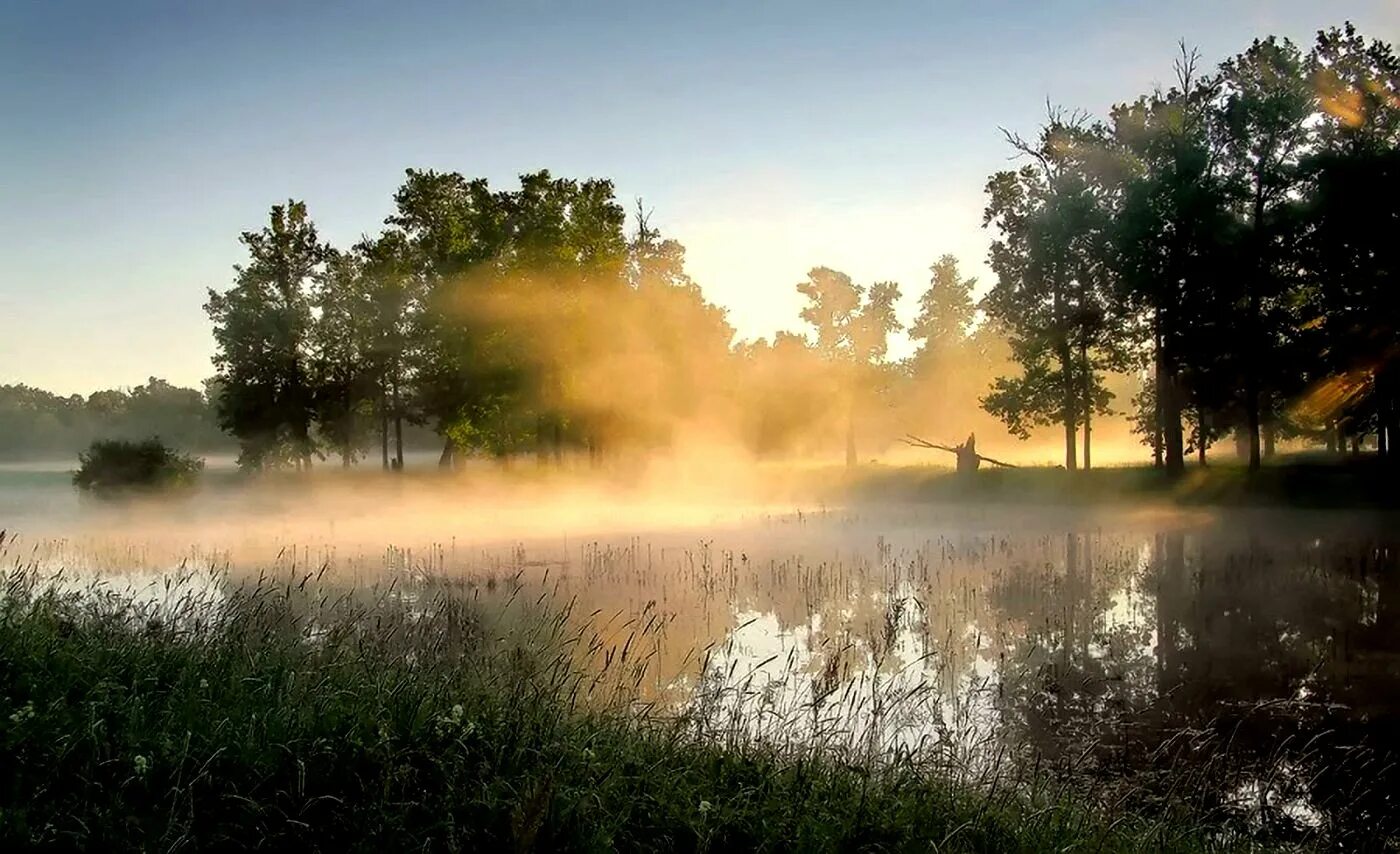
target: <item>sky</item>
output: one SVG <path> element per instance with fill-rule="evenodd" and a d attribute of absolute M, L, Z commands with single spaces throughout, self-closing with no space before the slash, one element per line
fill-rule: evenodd
<path fill-rule="evenodd" d="M 863 283 L 893 279 L 903 287 L 902 315 L 909 320 L 934 259 L 951 252 L 988 287 L 982 189 L 989 174 L 1012 165 L 1001 128 L 1033 135 L 1049 102 L 1098 114 L 1170 80 L 1178 40 L 1197 47 L 1212 65 L 1269 32 L 1309 45 L 1316 30 L 1350 19 L 1369 37 L 1400 38 L 1400 0 L 1152 2 L 690 2 L 271 2 L 0 0 L 0 383 L 22 382 L 66 394 L 141 384 L 151 375 L 192 386 L 211 374 L 212 336 L 203 308 L 209 288 L 227 288 L 242 254 L 238 234 L 264 224 L 269 206 L 291 197 L 306 201 L 323 237 L 340 246 L 380 229 L 406 167 L 458 171 L 509 188 L 520 173 L 546 168 L 563 177 L 611 177 L 629 210 L 640 196 L 663 232 L 688 247 L 688 268 L 710 299 L 725 308 L 741 339 L 799 329 L 797 284 L 814 265 L 836 267 Z"/>

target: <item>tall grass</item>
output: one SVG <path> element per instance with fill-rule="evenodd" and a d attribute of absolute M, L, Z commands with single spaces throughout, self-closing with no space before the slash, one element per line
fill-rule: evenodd
<path fill-rule="evenodd" d="M 644 700 L 646 620 L 606 640 L 560 604 L 506 583 L 490 594 L 438 582 L 339 592 L 311 574 L 289 579 L 223 580 L 220 597 L 177 594 L 157 599 L 67 590 L 21 566 L 9 575 L 0 614 L 0 846 L 119 850 L 302 849 L 325 850 L 771 850 L 1104 851 L 1195 850 L 1224 846 L 1187 821 L 1102 812 L 1061 788 L 1004 781 L 982 786 L 938 773 L 920 749 L 901 749 L 878 758 L 824 749 L 819 742 L 752 738 L 741 722 L 718 734 L 701 701 L 684 713 Z"/>

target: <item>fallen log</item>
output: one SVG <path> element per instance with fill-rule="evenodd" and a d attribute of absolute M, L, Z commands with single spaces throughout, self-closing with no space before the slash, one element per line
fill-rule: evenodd
<path fill-rule="evenodd" d="M 982 461 L 993 465 L 1009 468 L 1017 468 L 1018 466 L 977 453 L 975 449 L 975 435 L 969 435 L 967 441 L 961 445 L 953 446 L 930 442 L 912 434 L 907 434 L 901 441 L 910 446 L 945 451 L 957 455 L 957 471 L 961 473 L 975 472 Z"/>

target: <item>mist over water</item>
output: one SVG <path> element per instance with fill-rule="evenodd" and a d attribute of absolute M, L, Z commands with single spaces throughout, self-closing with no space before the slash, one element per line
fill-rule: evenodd
<path fill-rule="evenodd" d="M 703 701 L 716 728 L 781 744 L 807 740 L 878 759 L 896 750 L 931 750 L 951 773 L 984 783 L 1040 768 L 1136 799 L 1189 782 L 1197 805 L 1246 826 L 1303 832 L 1394 822 L 1388 789 L 1400 707 L 1400 599 L 1393 534 L 1363 515 L 1282 510 L 1184 510 L 1158 505 L 1075 508 L 798 499 L 811 480 L 681 476 L 674 470 L 644 486 L 542 472 L 537 479 L 322 476 L 297 480 L 215 480 L 187 499 L 116 503 L 77 500 L 61 472 L 9 469 L 0 474 L 0 527 L 9 527 L 5 563 L 133 590 L 157 591 L 174 576 L 181 595 L 219 596 L 220 585 L 265 575 L 298 578 L 315 572 L 341 585 L 443 583 L 570 604 L 571 619 L 646 658 L 645 697 L 677 712 Z"/>

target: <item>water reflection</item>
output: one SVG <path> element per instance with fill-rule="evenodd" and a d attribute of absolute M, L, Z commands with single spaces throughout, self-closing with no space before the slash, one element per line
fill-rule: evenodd
<path fill-rule="evenodd" d="M 1400 697 L 1400 568 L 1384 527 L 1361 520 L 1297 514 L 1231 514 L 1222 518 L 1164 521 L 1125 514 L 1092 517 L 904 507 L 862 511 L 767 515 L 718 521 L 703 532 L 655 530 L 628 537 L 432 544 L 419 547 L 348 547 L 333 530 L 298 546 L 237 539 L 180 550 L 115 540 L 51 540 L 29 545 L 26 560 L 46 568 L 103 573 L 223 566 L 234 570 L 295 573 L 321 569 L 345 582 L 445 576 L 473 586 L 517 585 L 568 602 L 603 645 L 632 645 L 631 655 L 646 662 L 645 697 L 694 719 L 696 728 L 716 738 L 751 737 L 790 747 L 817 743 L 874 761 L 901 751 L 949 773 L 984 782 L 1034 770 L 1082 783 L 1109 803 L 1188 802 L 1237 826 L 1281 840 L 1324 835 L 1356 843 L 1397 830 L 1394 766 Z"/>

